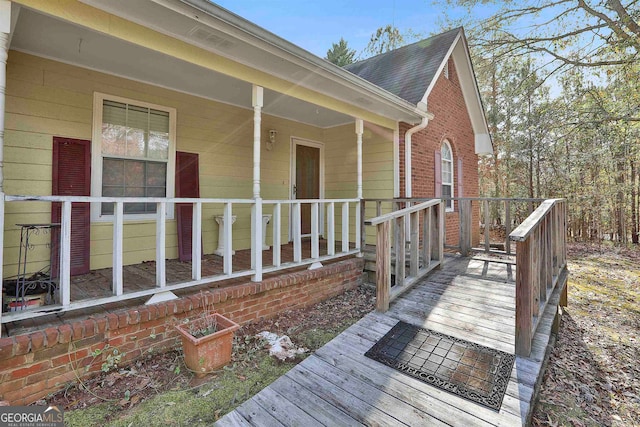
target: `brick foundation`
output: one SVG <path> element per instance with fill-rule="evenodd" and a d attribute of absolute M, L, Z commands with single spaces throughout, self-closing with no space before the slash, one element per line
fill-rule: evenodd
<path fill-rule="evenodd" d="M 157 304 L 132 308 L 22 335 L 0 339 L 0 401 L 4 400 L 13 405 L 24 405 L 34 402 L 50 393 L 61 389 L 68 382 L 91 376 L 100 371 L 109 351 L 97 357 L 93 355 L 95 350 L 104 348 L 108 345 L 110 349 L 116 348 L 122 355 L 121 366 L 130 363 L 149 351 L 162 352 L 175 348 L 179 345 L 179 339 L 174 327 L 175 323 L 200 316 L 203 308 L 213 306 L 216 311 L 241 324 L 274 316 L 284 310 L 305 307 L 322 301 L 356 287 L 361 283 L 364 263 L 363 258 L 352 258 L 327 265 L 319 269 L 287 273 L 256 283 L 247 283 L 206 291 L 178 299 Z"/>

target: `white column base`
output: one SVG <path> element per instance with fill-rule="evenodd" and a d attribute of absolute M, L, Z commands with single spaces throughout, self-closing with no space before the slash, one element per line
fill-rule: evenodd
<path fill-rule="evenodd" d="M 225 242 L 224 237 L 224 215 L 219 215 L 214 217 L 215 221 L 217 222 L 219 226 L 218 241 L 218 245 L 217 249 L 213 252 L 215 255 L 222 256 L 224 255 Z M 237 217 L 236 215 L 231 215 L 231 225 L 236 222 Z M 236 252 L 232 250 L 231 252 L 233 256 Z"/>
<path fill-rule="evenodd" d="M 262 217 L 262 250 L 269 250 L 270 246 L 266 244 L 267 225 L 270 223 L 272 216 L 271 214 L 263 214 Z"/>

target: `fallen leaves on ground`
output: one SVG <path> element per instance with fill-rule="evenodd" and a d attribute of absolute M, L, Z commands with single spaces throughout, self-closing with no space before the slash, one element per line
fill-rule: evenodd
<path fill-rule="evenodd" d="M 640 249 L 617 248 L 609 245 L 596 245 L 576 244 L 569 247 L 569 304 L 563 315 L 557 340 L 544 376 L 538 403 L 534 409 L 533 426 L 640 426 Z"/>

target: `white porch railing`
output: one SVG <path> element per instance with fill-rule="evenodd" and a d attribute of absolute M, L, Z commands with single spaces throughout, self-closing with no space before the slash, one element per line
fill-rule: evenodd
<path fill-rule="evenodd" d="M 2 313 L 0 323 L 8 322 L 110 303 L 124 300 L 150 296 L 159 292 L 176 290 L 239 277 L 251 276 L 254 281 L 261 281 L 263 273 L 269 273 L 355 254 L 360 251 L 360 199 L 267 200 L 257 199 L 155 198 L 59 196 L 13 196 L 0 194 L 0 242 L 4 240 L 7 205 L 14 203 L 44 202 L 61 204 L 60 237 L 56 303 L 35 308 Z M 113 274 L 111 295 L 94 299 L 73 300 L 71 290 L 71 210 L 73 203 L 114 203 L 112 264 Z M 155 228 L 155 260 L 156 264 L 155 287 L 128 293 L 123 279 L 124 255 L 123 244 L 125 227 L 124 204 L 136 202 L 156 203 Z M 193 204 L 192 243 L 192 268 L 190 281 L 167 284 L 166 264 L 167 204 Z M 203 208 L 214 208 L 219 212 L 222 207 L 225 245 L 223 251 L 223 270 L 221 274 L 202 277 L 202 240 Z M 249 269 L 234 270 L 232 245 L 233 235 L 231 219 L 237 206 L 251 207 L 251 241 L 252 263 Z M 272 228 L 273 266 L 262 266 L 262 214 L 270 211 L 272 218 Z M 290 239 L 293 243 L 293 262 L 283 262 L 281 253 L 283 216 L 288 215 L 290 222 Z M 309 205 L 311 213 L 310 257 L 304 257 L 302 247 L 302 205 Z M 4 259 L 3 254 L 4 246 L 0 244 L 0 278 L 10 274 L 3 274 Z M 327 254 L 321 254 L 320 245 L 321 234 L 327 239 Z M 336 211 L 340 211 L 341 232 L 336 234 Z M 336 248 L 337 237 L 341 240 L 341 246 Z M 243 215 L 248 216 L 248 209 L 244 208 Z M 322 233 L 323 224 L 327 225 Z"/>

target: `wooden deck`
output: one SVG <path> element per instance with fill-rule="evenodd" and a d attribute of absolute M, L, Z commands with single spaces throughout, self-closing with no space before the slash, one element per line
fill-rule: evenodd
<path fill-rule="evenodd" d="M 560 292 L 553 295 L 535 336 L 531 357 L 517 357 L 501 409 L 497 412 L 429 385 L 366 357 L 364 353 L 400 320 L 510 353 L 514 353 L 515 333 L 515 266 L 511 263 L 460 257 L 446 257 L 444 267 L 434 272 L 392 303 L 389 311 L 383 314 L 370 313 L 269 386 L 217 422 L 218 426 L 244 426 L 381 425 L 517 426 L 526 424 L 530 417 L 536 386 L 542 375 L 542 367 L 551 333 Z"/>

